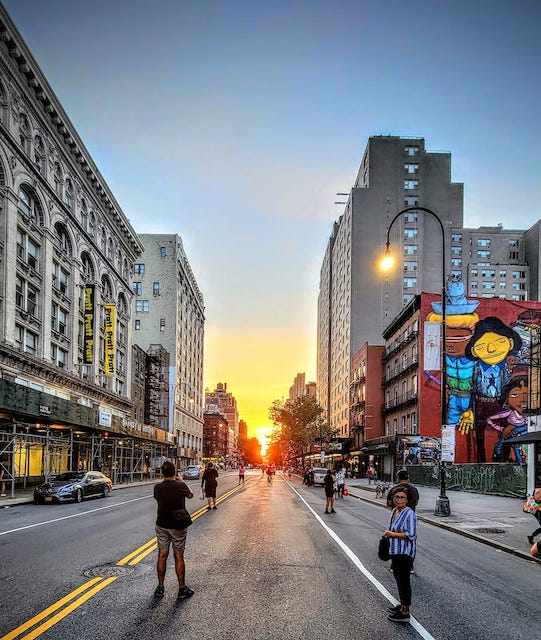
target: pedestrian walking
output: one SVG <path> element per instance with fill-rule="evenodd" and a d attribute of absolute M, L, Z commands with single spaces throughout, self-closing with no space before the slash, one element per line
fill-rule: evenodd
<path fill-rule="evenodd" d="M 176 468 L 172 462 L 166 461 L 161 468 L 164 480 L 154 486 L 154 497 L 157 502 L 157 516 L 155 529 L 158 546 L 157 573 L 158 585 L 155 590 L 155 596 L 160 598 L 164 596 L 164 582 L 170 546 L 172 545 L 175 563 L 175 569 L 179 585 L 178 598 L 182 600 L 191 597 L 195 592 L 185 584 L 185 567 L 184 552 L 187 536 L 187 529 L 176 529 L 173 512 L 185 508 L 185 498 L 191 499 L 194 495 L 189 488 L 183 481 L 176 478 Z"/>
<path fill-rule="evenodd" d="M 245 471 L 243 466 L 241 465 L 240 465 L 238 470 L 239 476 L 239 486 L 242 482 L 243 485 L 245 481 Z"/>
<path fill-rule="evenodd" d="M 373 465 L 371 464 L 370 464 L 367 470 L 366 475 L 368 479 L 368 483 L 370 486 L 373 482 L 375 485 L 376 477 L 376 471 Z"/>
<path fill-rule="evenodd" d="M 389 526 L 384 534 L 390 541 L 391 568 L 397 585 L 399 596 L 399 604 L 394 607 L 389 607 L 389 620 L 396 622 L 410 622 L 410 609 L 412 596 L 411 581 L 410 575 L 416 553 L 417 521 L 416 513 L 407 505 L 408 497 L 405 489 L 401 488 L 395 492 L 392 499 L 395 506 L 392 513 Z"/>
<path fill-rule="evenodd" d="M 287 471 L 288 479 L 290 481 L 292 480 L 293 468 L 291 467 L 289 467 Z"/>
<path fill-rule="evenodd" d="M 202 478 L 201 486 L 204 490 L 208 505 L 207 510 L 216 509 L 216 496 L 218 472 L 212 462 L 208 462 L 207 467 L 204 472 Z"/>
<path fill-rule="evenodd" d="M 336 494 L 337 498 L 342 499 L 344 495 L 345 481 L 345 471 L 341 468 L 337 471 L 336 476 L 337 491 Z"/>
<path fill-rule="evenodd" d="M 325 510 L 325 514 L 333 513 L 337 513 L 334 509 L 334 502 L 335 488 L 336 480 L 329 468 L 324 478 L 324 487 L 326 499 Z"/>
<path fill-rule="evenodd" d="M 528 542 L 529 540 L 530 545 L 534 545 L 534 538 L 541 533 L 541 504 L 539 504 L 538 509 L 534 512 L 532 514 L 536 519 L 539 525 L 532 533 L 532 534 L 527 536 Z M 535 488 L 533 495 L 534 499 L 537 503 L 541 503 L 541 488 Z"/>

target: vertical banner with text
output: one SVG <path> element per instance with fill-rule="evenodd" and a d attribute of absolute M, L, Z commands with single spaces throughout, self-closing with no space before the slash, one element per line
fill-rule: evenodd
<path fill-rule="evenodd" d="M 105 318 L 105 375 L 110 376 L 115 375 L 115 352 L 116 348 L 115 339 L 115 304 L 104 304 Z"/>
<path fill-rule="evenodd" d="M 83 362 L 86 364 L 93 364 L 94 346 L 94 318 L 95 310 L 94 306 L 95 300 L 95 289 L 94 285 L 86 285 L 84 289 L 84 347 Z"/>

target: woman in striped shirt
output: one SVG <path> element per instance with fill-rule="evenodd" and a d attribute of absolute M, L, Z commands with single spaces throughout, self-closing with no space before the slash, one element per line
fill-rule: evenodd
<path fill-rule="evenodd" d="M 389 527 L 384 534 L 390 541 L 390 553 L 392 565 L 392 569 L 398 588 L 400 604 L 394 607 L 389 607 L 389 619 L 396 622 L 409 622 L 410 618 L 411 591 L 410 572 L 416 552 L 417 522 L 416 514 L 407 504 L 407 493 L 403 490 L 398 490 L 393 496 L 394 507 Z"/>

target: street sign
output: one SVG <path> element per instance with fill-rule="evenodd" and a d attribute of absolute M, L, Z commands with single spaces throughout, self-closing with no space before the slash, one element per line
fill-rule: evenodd
<path fill-rule="evenodd" d="M 456 432 L 455 425 L 442 425 L 441 452 L 441 462 L 447 462 L 454 463 L 455 459 L 455 436 Z"/>

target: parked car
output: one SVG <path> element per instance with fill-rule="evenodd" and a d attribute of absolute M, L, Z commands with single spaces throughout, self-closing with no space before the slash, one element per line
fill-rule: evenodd
<path fill-rule="evenodd" d="M 324 486 L 324 479 L 327 473 L 327 469 L 325 468 L 315 468 L 313 469 L 314 475 L 314 485 L 318 485 Z"/>
<path fill-rule="evenodd" d="M 34 489 L 34 501 L 37 505 L 49 502 L 60 502 L 71 501 L 80 502 L 85 498 L 98 496 L 105 497 L 109 496 L 112 486 L 112 480 L 99 471 L 70 471 L 58 475 L 47 482 L 40 485 Z"/>
<path fill-rule="evenodd" d="M 200 468 L 201 467 L 193 465 L 195 466 L 189 466 L 184 470 L 183 475 L 183 479 L 199 479 L 200 477 Z"/>

